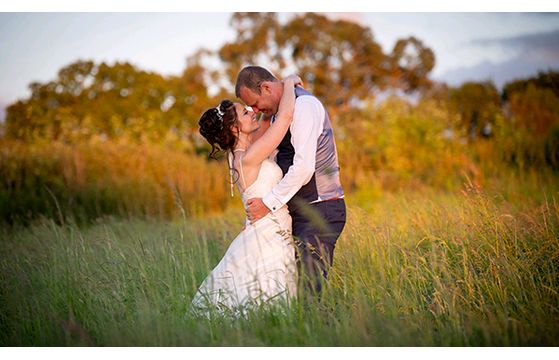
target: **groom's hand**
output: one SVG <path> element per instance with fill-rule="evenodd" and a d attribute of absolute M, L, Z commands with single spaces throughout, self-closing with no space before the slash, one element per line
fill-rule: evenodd
<path fill-rule="evenodd" d="M 270 211 L 267 206 L 263 203 L 262 198 L 252 198 L 247 200 L 247 210 L 246 208 L 247 217 L 251 224 L 252 224 L 267 215 Z"/>

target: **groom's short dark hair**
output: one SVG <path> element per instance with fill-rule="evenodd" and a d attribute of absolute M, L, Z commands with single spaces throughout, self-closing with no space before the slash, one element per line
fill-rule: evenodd
<path fill-rule="evenodd" d="M 258 66 L 245 66 L 239 73 L 237 77 L 235 88 L 236 97 L 240 98 L 240 91 L 241 87 L 245 87 L 251 90 L 260 95 L 260 84 L 265 81 L 277 81 L 277 78 L 265 68 Z"/>

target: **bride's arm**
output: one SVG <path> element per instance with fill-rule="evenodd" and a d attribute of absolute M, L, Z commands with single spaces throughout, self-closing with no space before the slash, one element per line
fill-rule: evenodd
<path fill-rule="evenodd" d="M 284 80 L 284 86 L 282 98 L 281 98 L 277 115 L 273 125 L 257 140 L 248 148 L 247 152 L 243 158 L 243 163 L 256 165 L 260 163 L 270 155 L 277 147 L 287 132 L 292 121 L 295 102 L 295 94 L 294 90 L 295 84 L 301 83 L 301 79 L 297 76 L 293 75 Z"/>

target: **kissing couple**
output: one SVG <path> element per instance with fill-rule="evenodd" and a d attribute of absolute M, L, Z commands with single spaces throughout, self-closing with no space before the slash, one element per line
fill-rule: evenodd
<path fill-rule="evenodd" d="M 246 105 L 228 100 L 221 101 L 219 105 L 204 112 L 199 121 L 200 133 L 212 147 L 211 158 L 219 151 L 226 151 L 232 182 L 236 184 L 246 211 L 245 228 L 232 242 L 221 260 L 202 283 L 192 301 L 191 310 L 208 315 L 213 308 L 222 313 L 238 314 L 248 309 L 268 304 L 288 303 L 297 296 L 298 289 L 319 297 L 333 260 L 334 248 L 346 222 L 346 209 L 343 190 L 340 182 L 338 158 L 331 122 L 322 102 L 303 88 L 301 78 L 293 74 L 281 81 L 262 66 L 246 66 L 237 75 L 235 93 Z"/>

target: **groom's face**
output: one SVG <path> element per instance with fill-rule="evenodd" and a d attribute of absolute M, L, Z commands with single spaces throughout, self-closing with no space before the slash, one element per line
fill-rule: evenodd
<path fill-rule="evenodd" d="M 261 112 L 268 116 L 274 115 L 278 109 L 278 103 L 274 94 L 273 88 L 268 82 L 264 82 L 260 87 L 260 94 L 246 87 L 241 87 L 240 92 L 240 96 L 244 103 L 248 106 L 250 106 L 255 113 Z"/>

